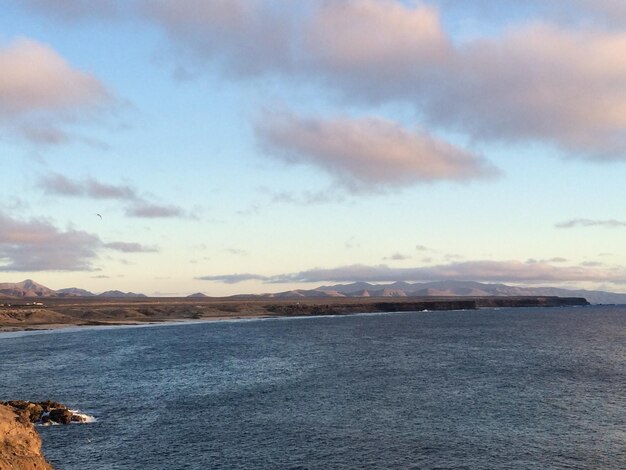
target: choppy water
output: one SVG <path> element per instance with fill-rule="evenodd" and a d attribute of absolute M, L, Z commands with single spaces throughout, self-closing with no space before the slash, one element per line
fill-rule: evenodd
<path fill-rule="evenodd" d="M 372 468 L 529 469 L 626 469 L 626 307 L 591 307 L 568 309 L 511 309 L 267 320 L 66 332 L 20 336 L 0 335 L 0 399 L 58 400 L 98 418 L 93 424 L 40 428 L 46 454 L 58 469 L 156 469 L 255 468 L 350 469 Z"/>

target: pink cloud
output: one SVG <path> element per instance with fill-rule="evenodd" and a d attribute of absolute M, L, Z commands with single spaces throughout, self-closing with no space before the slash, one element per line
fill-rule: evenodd
<path fill-rule="evenodd" d="M 138 200 L 139 198 L 134 189 L 125 185 L 114 185 L 103 183 L 93 179 L 78 180 L 74 180 L 60 174 L 52 174 L 41 179 L 41 186 L 46 193 L 50 194 L 66 196 L 87 197 L 98 199 L 116 199 L 132 201 Z"/>
<path fill-rule="evenodd" d="M 380 188 L 443 180 L 464 181 L 496 176 L 497 170 L 480 157 L 419 131 L 410 131 L 394 122 L 379 118 L 352 119 L 343 117 L 331 119 L 305 118 L 292 114 L 284 113 L 267 115 L 257 123 L 257 135 L 263 146 L 272 154 L 288 162 L 308 163 L 317 166 L 334 176 L 339 183 L 355 191 L 376 187 Z"/>
<path fill-rule="evenodd" d="M 139 243 L 131 242 L 111 242 L 103 245 L 106 248 L 125 253 L 151 253 L 158 252 L 159 248 L 146 246 Z"/>
<path fill-rule="evenodd" d="M 320 2 L 320 6 L 310 20 L 304 34 L 305 62 L 310 61 L 306 66 L 312 68 L 311 72 L 321 73 L 330 82 L 350 89 L 368 99 L 399 98 L 407 87 L 414 88 L 431 76 L 435 66 L 445 59 L 452 51 L 450 41 L 442 29 L 436 8 L 420 4 L 414 7 L 409 7 L 395 0 L 348 0 Z"/>
<path fill-rule="evenodd" d="M 144 246 L 138 243 L 120 241 L 105 243 L 96 235 L 81 230 L 71 229 L 63 230 L 56 227 L 47 220 L 21 220 L 0 212 L 0 272 L 7 271 L 35 272 L 40 271 L 95 271 L 94 263 L 98 258 L 98 252 L 104 248 L 127 253 L 142 253 L 157 252 L 157 248 Z"/>
<path fill-rule="evenodd" d="M 71 112 L 80 108 L 97 106 L 110 99 L 110 95 L 105 86 L 92 75 L 72 68 L 64 59 L 48 46 L 30 39 L 22 38 L 0 48 L 0 69 L 4 70 L 0 78 L 0 114 L 20 115 L 37 112 Z"/>
<path fill-rule="evenodd" d="M 174 2 L 158 2 L 144 0 L 139 3 L 144 16 L 161 25 L 169 36 L 185 46 L 178 53 L 203 61 L 207 59 L 217 59 L 226 70 L 237 75 L 248 76 L 287 66 L 291 60 L 291 25 L 283 8 L 290 8 L 287 2 L 281 3 L 276 8 L 272 8 L 272 3 L 261 0 L 181 0 Z"/>
<path fill-rule="evenodd" d="M 25 221 L 14 219 L 0 212 L 0 271 L 25 271 L 68 270 L 72 271 L 93 270 L 92 263 L 96 256 L 97 250 L 101 243 L 98 237 L 83 231 L 73 229 L 64 231 L 58 229 L 45 220 L 35 220 Z"/>
<path fill-rule="evenodd" d="M 626 49 L 626 34 L 605 32 L 594 30 L 571 30 L 547 24 L 537 23 L 510 30 L 501 37 L 474 40 L 457 48 L 455 59 L 441 65 L 448 73 L 449 78 L 439 83 L 432 83 L 422 101 L 427 118 L 434 123 L 460 129 L 475 137 L 485 139 L 533 140 L 551 143 L 574 155 L 600 159 L 623 158 L 626 143 L 626 62 L 621 51 Z"/>
<path fill-rule="evenodd" d="M 233 283 L 255 279 L 270 283 L 354 282 L 363 281 L 367 282 L 422 281 L 451 280 L 468 281 L 535 283 L 592 282 L 626 283 L 626 269 L 596 266 L 556 266 L 547 262 L 531 262 L 478 260 L 476 261 L 458 262 L 440 265 L 408 268 L 395 268 L 384 265 L 351 265 L 332 268 L 316 268 L 295 273 L 288 273 L 269 276 L 263 276 L 255 274 L 235 275 L 218 275 L 208 276 L 201 279 Z"/>
<path fill-rule="evenodd" d="M 126 211 L 126 215 L 131 217 L 146 218 L 170 218 L 185 217 L 186 215 L 183 210 L 175 206 L 163 205 L 146 202 L 140 202 L 130 207 Z"/>
<path fill-rule="evenodd" d="M 34 143 L 59 144 L 73 139 L 72 135 L 62 128 L 66 125 L 86 119 L 91 119 L 94 115 L 113 103 L 113 97 L 104 85 L 95 76 L 74 68 L 49 46 L 27 38 L 22 38 L 0 47 L 0 125 L 13 135 L 17 134 Z"/>
<path fill-rule="evenodd" d="M 192 50 L 195 60 L 217 62 L 226 70 L 248 78 L 269 74 L 316 84 L 359 104 L 399 102 L 409 103 L 426 122 L 444 129 L 463 132 L 470 138 L 486 141 L 540 142 L 554 147 L 567 156 L 597 160 L 626 159 L 626 34 L 618 29 L 601 29 L 598 22 L 583 27 L 573 22 L 559 23 L 533 20 L 517 26 L 507 25 L 501 33 L 457 41 L 444 29 L 439 9 L 424 2 L 402 2 L 398 0 L 313 0 L 302 3 L 283 0 L 272 2 L 233 0 L 182 0 L 157 4 L 145 3 L 149 18 L 161 25 L 183 50 Z M 623 14 L 623 2 L 576 0 L 577 11 Z M 534 11 L 545 12 L 547 7 L 535 1 Z M 566 3 L 560 1 L 554 9 L 562 11 Z M 441 8 L 452 8 L 453 1 Z"/>

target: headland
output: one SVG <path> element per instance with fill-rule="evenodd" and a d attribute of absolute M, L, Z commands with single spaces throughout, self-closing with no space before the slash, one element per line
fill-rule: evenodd
<path fill-rule="evenodd" d="M 249 300 L 226 298 L 114 298 L 73 297 L 36 299 L 0 299 L 0 331 L 13 331 L 35 329 L 48 329 L 75 326 L 123 325 L 196 320 L 218 320 L 329 315 L 345 315 L 359 313 L 438 311 L 453 310 L 473 310 L 481 308 L 583 306 L 589 304 L 584 298 L 543 296 L 495 297 L 453 297 L 349 298 L 285 300 L 256 298 Z"/>
<path fill-rule="evenodd" d="M 0 404 L 0 469 L 38 470 L 52 470 L 53 468 L 45 459 L 41 451 L 41 440 L 30 418 L 28 410 L 19 409 L 9 405 Z"/>

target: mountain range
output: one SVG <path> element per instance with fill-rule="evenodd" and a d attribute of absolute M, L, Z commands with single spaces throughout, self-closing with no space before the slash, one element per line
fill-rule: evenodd
<path fill-rule="evenodd" d="M 443 297 L 528 296 L 585 297 L 591 304 L 626 304 L 626 294 L 615 293 L 602 291 L 574 290 L 551 287 L 528 287 L 510 286 L 503 284 L 493 284 L 470 281 L 440 281 L 417 283 L 411 283 L 401 281 L 388 284 L 374 284 L 363 282 L 323 286 L 310 290 L 294 290 L 272 294 L 267 294 L 261 297 L 290 299 L 305 298 L 346 297 Z M 251 298 L 254 296 L 234 296 Z"/>
<path fill-rule="evenodd" d="M 243 294 L 231 296 L 231 298 L 244 300 L 270 298 L 279 299 L 334 298 L 343 297 L 348 298 L 371 297 L 461 297 L 510 296 L 538 296 L 583 297 L 593 304 L 626 304 L 626 294 L 601 291 L 575 290 L 551 287 L 524 287 L 466 281 L 441 281 L 418 283 L 411 283 L 401 281 L 389 284 L 376 284 L 361 282 L 323 286 L 308 290 L 301 289 L 269 294 Z M 147 297 L 143 294 L 114 290 L 96 294 L 80 288 L 69 288 L 53 290 L 31 280 L 26 280 L 18 283 L 0 283 L 0 296 L 12 298 L 32 297 L 93 297 L 126 298 Z M 204 293 L 194 293 L 188 298 L 209 298 Z"/>
<path fill-rule="evenodd" d="M 28 279 L 21 282 L 15 283 L 0 283 L 0 296 L 12 298 L 32 298 L 36 297 L 40 298 L 59 297 L 105 297 L 115 298 L 147 297 L 143 294 L 138 294 L 130 292 L 125 293 L 120 291 L 109 291 L 98 294 L 95 294 L 86 290 L 77 288 L 70 288 L 60 289 L 55 291 L 32 280 Z"/>

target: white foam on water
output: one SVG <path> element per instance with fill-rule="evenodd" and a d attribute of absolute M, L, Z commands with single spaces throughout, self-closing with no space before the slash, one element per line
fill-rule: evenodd
<path fill-rule="evenodd" d="M 88 424 L 97 422 L 97 418 L 93 416 L 83 413 L 78 410 L 68 409 L 72 414 L 79 417 L 83 419 L 83 421 L 73 421 L 69 424 Z M 35 424 L 38 426 L 57 426 L 62 424 L 53 421 L 49 421 L 44 423 L 38 422 Z M 50 412 L 45 412 L 42 414 L 42 418 L 49 416 Z"/>
<path fill-rule="evenodd" d="M 83 419 L 83 421 L 81 422 L 73 422 L 73 424 L 87 424 L 97 422 L 97 418 L 93 416 L 82 413 L 78 410 L 69 409 L 69 411 L 73 413 L 74 415 L 79 417 Z"/>

